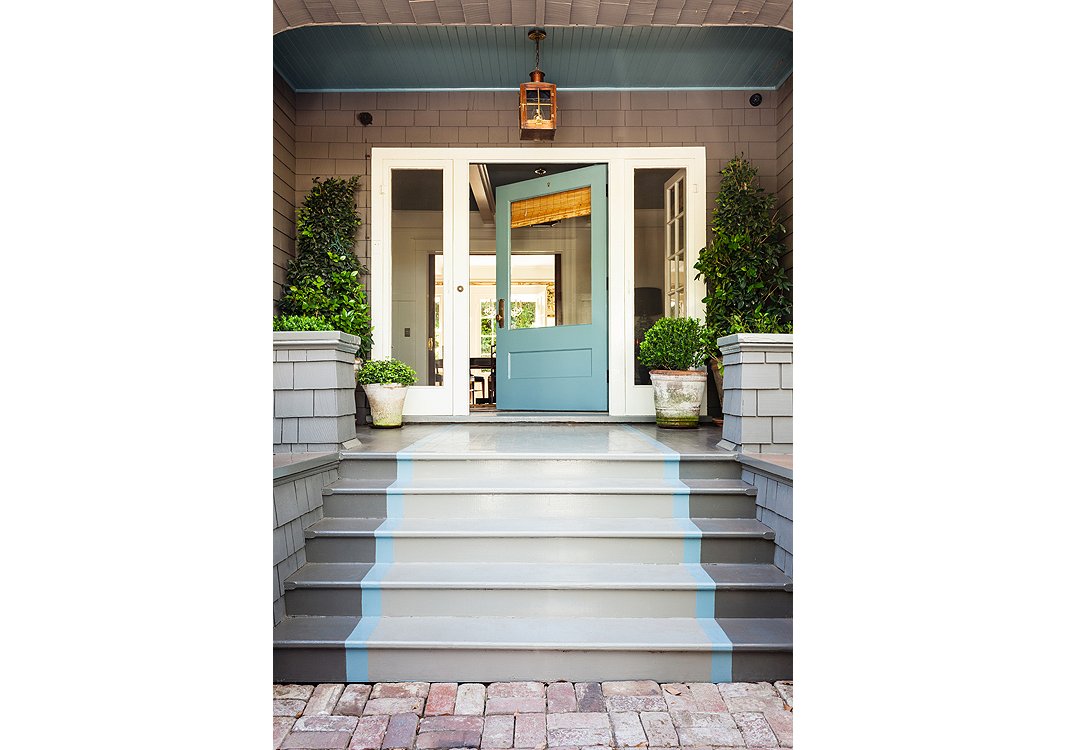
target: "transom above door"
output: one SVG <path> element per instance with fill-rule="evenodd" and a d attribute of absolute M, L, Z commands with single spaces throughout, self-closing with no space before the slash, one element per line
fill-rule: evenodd
<path fill-rule="evenodd" d="M 600 411 L 619 416 L 653 415 L 652 395 L 635 360 L 637 337 L 655 314 L 702 316 L 702 292 L 683 293 L 684 286 L 693 286 L 695 254 L 685 250 L 705 245 L 704 222 L 685 218 L 705 216 L 705 148 L 687 148 L 373 149 L 369 189 L 370 290 L 375 358 L 393 356 L 415 367 L 420 379 L 409 389 L 404 411 L 409 417 L 458 415 L 499 410 Z M 571 215 L 547 216 L 545 206 L 551 201 L 570 204 Z M 527 215 L 512 224 L 512 205 Z"/>

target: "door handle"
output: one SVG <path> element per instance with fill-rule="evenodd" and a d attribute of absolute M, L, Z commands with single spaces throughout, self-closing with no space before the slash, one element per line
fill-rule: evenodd
<path fill-rule="evenodd" d="M 504 306 L 505 304 L 504 299 L 500 298 L 498 301 L 498 310 L 496 316 L 496 321 L 499 328 L 504 328 Z"/>

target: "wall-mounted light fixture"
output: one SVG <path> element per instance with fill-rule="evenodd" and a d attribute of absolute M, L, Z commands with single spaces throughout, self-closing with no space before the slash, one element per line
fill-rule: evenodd
<path fill-rule="evenodd" d="M 558 122 L 556 86 L 544 81 L 544 72 L 539 69 L 540 55 L 540 42 L 547 37 L 544 29 L 534 29 L 528 33 L 528 38 L 536 44 L 535 68 L 530 74 L 530 83 L 521 83 L 519 107 L 521 140 L 553 140 Z"/>

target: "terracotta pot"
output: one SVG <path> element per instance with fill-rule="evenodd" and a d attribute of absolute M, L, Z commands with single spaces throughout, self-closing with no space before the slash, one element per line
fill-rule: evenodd
<path fill-rule="evenodd" d="M 378 428 L 394 428 L 402 426 L 403 408 L 408 386 L 393 383 L 379 384 L 363 384 L 371 410 L 372 426 Z"/>
<path fill-rule="evenodd" d="M 700 408 L 706 388 L 707 373 L 700 371 L 676 371 L 654 370 L 650 372 L 653 390 L 657 426 L 669 428 L 697 428 L 699 423 Z"/>

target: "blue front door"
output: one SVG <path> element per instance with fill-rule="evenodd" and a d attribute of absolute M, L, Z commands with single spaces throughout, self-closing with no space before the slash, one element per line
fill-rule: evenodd
<path fill-rule="evenodd" d="M 606 165 L 596 165 L 499 187 L 496 192 L 497 408 L 503 410 L 528 410 L 607 411 Z"/>

